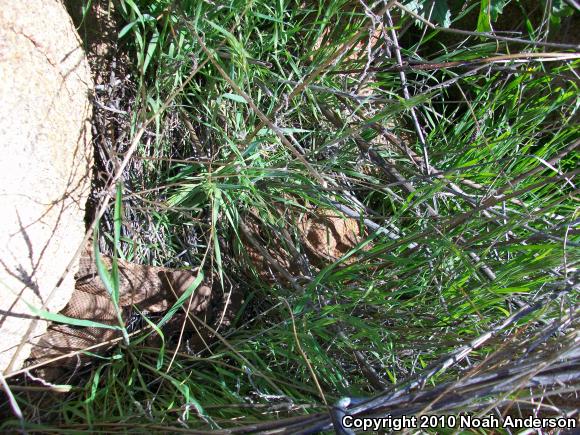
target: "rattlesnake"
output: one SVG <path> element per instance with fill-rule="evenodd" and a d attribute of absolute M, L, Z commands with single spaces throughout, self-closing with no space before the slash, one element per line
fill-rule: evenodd
<path fill-rule="evenodd" d="M 195 280 L 198 271 L 179 270 L 150 266 L 144 266 L 118 259 L 119 273 L 119 305 L 123 321 L 127 325 L 142 314 L 153 319 L 157 319 L 170 308 Z M 53 322 L 32 349 L 27 366 L 41 366 L 40 374 L 46 379 L 54 379 L 64 371 L 90 362 L 90 358 L 84 355 L 82 351 L 89 348 L 91 353 L 102 353 L 111 347 L 107 343 L 122 336 L 120 330 L 97 327 L 81 327 Z M 109 325 L 119 325 L 116 309 L 107 290 L 98 274 L 92 250 L 87 247 L 83 252 L 79 261 L 79 270 L 75 277 L 75 289 L 67 305 L 60 313 L 68 317 L 89 320 Z M 205 323 L 211 325 L 220 313 L 220 327 L 227 327 L 241 304 L 241 294 L 230 295 L 226 305 L 218 291 L 213 288 L 207 278 L 194 291 L 190 304 L 187 300 L 183 307 L 190 307 L 189 313 L 194 315 L 186 319 L 183 310 L 178 311 L 163 327 L 164 336 L 169 337 L 179 333 L 184 321 L 186 334 L 191 336 L 194 331 L 204 331 L 206 336 L 210 333 L 194 318 L 199 318 Z M 200 350 L 207 338 L 196 335 L 195 345 L 190 344 L 190 349 Z M 110 270 L 113 261 L 108 257 L 103 256 L 102 260 L 106 268 Z M 95 345 L 105 344 L 94 350 Z"/>
<path fill-rule="evenodd" d="M 120 285 L 119 304 L 125 324 L 142 314 L 154 319 L 158 318 L 169 309 L 194 281 L 198 271 L 179 270 L 150 266 L 143 266 L 118 259 Z M 89 363 L 91 359 L 83 355 L 83 350 L 89 349 L 93 353 L 104 353 L 110 346 L 93 347 L 121 337 L 120 330 L 92 327 L 82 327 L 53 323 L 41 337 L 33 348 L 28 362 L 28 366 L 43 366 L 41 373 L 46 379 L 55 379 L 64 369 Z M 342 217 L 328 211 L 310 212 L 294 218 L 299 235 L 310 263 L 317 268 L 336 261 L 356 246 L 363 238 L 356 219 Z M 164 335 L 170 337 L 179 333 L 184 322 L 186 335 L 191 338 L 189 347 L 195 351 L 202 350 L 211 334 L 203 323 L 224 328 L 230 325 L 242 303 L 242 293 L 239 289 L 226 296 L 212 286 L 211 280 L 205 279 L 194 292 L 189 309 L 190 316 L 186 317 L 183 310 L 177 312 L 164 327 Z M 92 250 L 88 245 L 80 259 L 74 292 L 66 307 L 59 313 L 69 317 L 89 320 L 110 325 L 118 325 L 119 321 L 113 302 L 98 274 Z M 279 240 L 266 241 L 257 216 L 247 215 L 244 226 L 253 236 L 254 241 L 242 240 L 249 258 L 263 280 L 270 283 L 286 281 L 285 277 L 270 269 L 272 260 L 291 275 L 299 275 L 298 251 L 289 244 L 284 244 Z M 112 259 L 102 256 L 106 268 L 111 269 Z M 256 241 L 266 247 L 261 251 L 255 246 Z M 356 258 L 349 258 L 345 264 L 351 263 Z M 196 322 L 194 318 L 200 318 L 204 323 Z M 57 358 L 58 364 L 51 364 Z"/>
<path fill-rule="evenodd" d="M 274 262 L 292 276 L 296 277 L 309 272 L 305 270 L 305 261 L 316 268 L 322 268 L 343 258 L 364 239 L 364 230 L 360 228 L 357 219 L 344 217 L 335 211 L 307 207 L 308 213 L 301 213 L 278 210 L 292 226 L 296 228 L 299 242 L 297 247 L 291 236 L 284 226 L 275 229 L 280 234 L 274 237 L 269 237 L 263 229 L 263 224 L 254 212 L 246 216 L 244 225 L 253 241 L 249 240 L 246 235 L 243 241 L 246 253 L 253 264 L 261 279 L 269 283 L 288 281 L 288 276 L 282 275 L 272 267 Z M 359 257 L 355 255 L 341 261 L 345 265 L 355 263 Z M 362 251 L 367 251 L 370 247 L 364 247 Z"/>

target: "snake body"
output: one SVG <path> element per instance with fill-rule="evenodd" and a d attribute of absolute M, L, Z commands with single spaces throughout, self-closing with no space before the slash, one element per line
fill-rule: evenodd
<path fill-rule="evenodd" d="M 134 264 L 123 260 L 118 260 L 119 272 L 119 310 L 126 326 L 141 315 L 156 319 L 162 316 L 191 285 L 197 275 L 196 271 L 180 270 Z M 27 366 L 43 366 L 41 373 L 45 379 L 53 379 L 64 370 L 90 362 L 90 358 L 82 352 L 87 349 L 92 353 L 102 353 L 111 347 L 109 343 L 122 336 L 121 330 L 98 327 L 82 327 L 61 323 L 52 323 L 33 348 Z M 86 249 L 81 256 L 74 291 L 70 300 L 60 314 L 72 318 L 88 320 L 108 325 L 119 326 L 119 319 L 113 301 L 97 272 L 95 260 L 90 250 Z M 217 310 L 222 310 L 225 314 L 220 325 L 228 324 L 231 315 L 236 311 L 236 307 L 219 307 L 218 294 L 206 280 L 194 292 L 190 304 L 187 300 L 184 305 L 192 315 L 188 320 L 182 310 L 178 311 L 164 326 L 163 331 L 165 336 L 169 337 L 180 331 L 184 321 L 186 334 L 197 328 L 192 324 L 194 316 L 201 319 L 208 324 L 212 324 Z M 113 261 L 107 257 L 102 257 L 105 267 L 110 270 Z M 239 303 L 239 296 L 229 299 L 229 305 Z M 203 337 L 198 337 L 199 344 L 204 342 Z"/>
<path fill-rule="evenodd" d="M 170 269 L 161 267 L 145 266 L 119 260 L 119 307 L 123 323 L 128 325 L 143 315 L 153 319 L 160 318 L 192 284 L 197 275 L 196 271 Z M 40 338 L 32 352 L 27 364 L 43 367 L 42 375 L 47 379 L 53 379 L 65 369 L 89 363 L 91 359 L 83 352 L 102 353 L 111 347 L 109 343 L 121 337 L 121 330 L 98 327 L 80 327 L 54 322 Z M 190 302 L 183 306 L 189 308 L 186 316 L 185 309 L 178 311 L 164 326 L 163 333 L 166 338 L 180 334 L 183 326 L 189 339 L 189 348 L 195 351 L 202 350 L 215 329 L 224 329 L 230 325 L 242 304 L 242 296 L 239 289 L 227 295 L 216 290 L 207 279 L 195 291 Z M 355 219 L 347 218 L 328 212 L 321 212 L 296 218 L 298 232 L 307 257 L 314 266 L 322 267 L 343 257 L 362 240 L 363 234 Z M 119 319 L 113 302 L 98 274 L 91 248 L 87 247 L 81 256 L 73 296 L 60 314 L 73 318 L 89 320 L 108 325 L 119 325 Z M 285 282 L 285 277 L 271 270 L 272 261 L 291 275 L 298 275 L 300 269 L 296 248 L 287 251 L 291 244 L 264 238 L 257 218 L 248 216 L 246 220 L 248 231 L 253 234 L 254 243 L 245 242 L 247 254 L 265 282 Z M 112 264 L 111 258 L 103 257 L 105 268 L 110 269 Z M 256 249 L 255 243 L 263 244 L 262 250 Z M 354 257 L 346 260 L 346 264 L 356 261 Z"/>

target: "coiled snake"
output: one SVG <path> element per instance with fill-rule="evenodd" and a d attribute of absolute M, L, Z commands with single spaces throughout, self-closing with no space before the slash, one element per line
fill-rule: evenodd
<path fill-rule="evenodd" d="M 125 324 L 131 323 L 136 314 L 155 318 L 166 312 L 190 286 L 196 277 L 197 272 L 139 265 L 119 260 L 120 297 L 119 304 Z M 101 346 L 121 337 L 120 330 L 92 327 L 79 327 L 53 323 L 32 350 L 28 365 L 43 366 L 41 373 L 46 379 L 54 379 L 64 368 L 86 363 L 90 359 L 82 354 L 85 349 L 93 353 L 103 352 L 111 346 Z M 205 328 L 204 323 L 214 329 L 224 329 L 230 325 L 242 304 L 242 295 L 240 289 L 226 295 L 212 287 L 210 280 L 205 279 L 194 292 L 190 304 L 186 303 L 192 316 L 186 316 L 184 310 L 178 311 L 164 327 L 164 335 L 170 337 L 181 331 L 185 321 L 185 331 L 190 338 L 189 347 L 195 351 L 202 350 L 211 334 L 211 329 Z M 313 266 L 319 267 L 337 260 L 346 254 L 363 239 L 356 219 L 341 217 L 327 211 L 300 216 L 296 222 L 302 245 Z M 61 314 L 70 317 L 89 320 L 110 325 L 118 325 L 119 321 L 114 305 L 97 272 L 91 249 L 87 248 L 82 254 L 73 295 Z M 244 227 L 253 234 L 254 242 L 243 240 L 248 257 L 264 281 L 271 283 L 286 281 L 283 275 L 269 272 L 272 260 L 292 275 L 299 273 L 296 261 L 296 250 L 288 252 L 285 245 L 276 240 L 268 240 L 261 234 L 260 223 L 255 217 L 248 216 Z M 111 259 L 103 257 L 106 268 L 111 268 Z M 57 358 L 59 364 L 49 364 Z M 257 249 L 256 243 L 265 246 Z M 202 322 L 194 321 L 198 317 Z M 351 263 L 354 257 L 346 262 Z"/>
<path fill-rule="evenodd" d="M 132 320 L 142 315 L 155 319 L 165 313 L 190 286 L 196 278 L 196 271 L 179 270 L 150 266 L 144 266 L 118 260 L 119 272 L 119 305 L 123 320 L 127 326 Z M 98 327 L 81 327 L 57 323 L 52 323 L 33 348 L 27 363 L 28 367 L 41 366 L 40 374 L 46 379 L 54 379 L 62 372 L 89 362 L 90 358 L 83 354 L 84 349 L 94 353 L 102 353 L 111 347 L 110 342 L 122 336 L 121 330 Z M 227 306 L 219 292 L 214 290 L 207 279 L 194 290 L 190 304 L 187 300 L 184 305 L 193 316 L 185 316 L 184 310 L 179 310 L 163 327 L 164 335 L 168 337 L 180 332 L 184 321 L 186 334 L 194 336 L 194 344 L 190 344 L 190 348 L 197 351 L 201 349 L 209 334 L 203 323 L 210 325 L 219 317 L 221 328 L 228 326 L 241 305 L 241 297 L 238 293 L 227 298 Z M 93 321 L 108 325 L 119 325 L 117 312 L 111 298 L 101 280 L 96 269 L 95 260 L 90 249 L 85 249 L 79 261 L 79 271 L 75 276 L 76 282 L 73 294 L 67 305 L 60 313 L 68 317 Z M 102 257 L 105 266 L 110 269 L 113 261 L 107 257 Z M 195 318 L 201 319 L 204 323 L 196 322 Z"/>

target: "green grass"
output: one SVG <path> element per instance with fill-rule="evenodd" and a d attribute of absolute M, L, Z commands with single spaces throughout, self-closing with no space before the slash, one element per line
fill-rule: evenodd
<path fill-rule="evenodd" d="M 128 51 L 136 89 L 131 106 L 131 138 L 150 120 L 125 176 L 125 230 L 114 233 L 123 257 L 150 264 L 201 267 L 216 274 L 215 286 L 237 284 L 245 293 L 245 305 L 233 328 L 204 355 L 192 355 L 182 348 L 170 368 L 171 347 L 158 368 L 158 349 L 121 345 L 108 360 L 95 363 L 91 376 L 67 394 L 53 394 L 50 407 L 23 392 L 16 395 L 30 428 L 63 433 L 89 429 L 106 432 L 129 431 L 213 430 L 239 427 L 287 417 L 323 413 L 342 397 L 374 397 L 380 393 L 359 360 L 373 368 L 384 390 L 393 391 L 425 373 L 453 352 L 495 328 L 526 304 L 542 304 L 469 352 L 469 356 L 423 378 L 429 388 L 462 379 L 477 368 L 507 366 L 524 352 L 520 344 L 541 336 L 543 325 L 559 325 L 554 349 L 576 330 L 574 320 L 562 326 L 563 318 L 577 310 L 577 291 L 553 292 L 572 288 L 579 256 L 577 167 L 578 163 L 578 59 L 526 58 L 525 53 L 576 51 L 463 36 L 450 45 L 437 43 L 445 32 L 418 25 L 397 7 L 391 10 L 404 59 L 416 62 L 435 62 L 446 65 L 423 69 L 408 66 L 404 85 L 393 57 L 375 62 L 360 82 L 367 63 L 366 44 L 375 25 L 360 5 L 338 0 L 305 3 L 231 0 L 225 3 L 114 0 L 126 24 L 119 34 Z M 294 236 L 297 230 L 281 209 L 304 210 L 306 203 L 322 209 L 349 207 L 366 227 L 370 249 L 359 251 L 359 262 L 330 265 L 296 287 L 264 284 L 247 258 L 240 236 L 240 223 L 251 210 L 259 214 L 267 237 L 278 238 L 282 228 Z M 414 127 L 413 110 L 424 135 L 431 171 L 427 175 L 420 159 L 425 154 Z M 513 401 L 531 392 L 514 385 L 505 396 Z M 506 54 L 521 55 L 519 59 L 483 62 L 478 60 Z M 394 166 L 407 182 L 402 184 L 384 171 Z M 489 406 L 474 396 L 474 410 Z M 403 141 L 388 140 L 382 129 Z M 416 157 L 413 161 L 403 147 L 409 147 Z M 342 70 L 357 70 L 361 73 L 338 74 Z M 405 85 L 412 98 L 402 98 Z M 472 61 L 456 67 L 449 62 Z"/>

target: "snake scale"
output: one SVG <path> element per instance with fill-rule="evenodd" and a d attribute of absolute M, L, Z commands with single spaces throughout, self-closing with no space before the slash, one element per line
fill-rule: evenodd
<path fill-rule="evenodd" d="M 150 266 L 145 266 L 118 260 L 120 287 L 119 304 L 125 326 L 142 315 L 154 320 L 160 318 L 190 286 L 197 275 L 196 271 L 179 270 Z M 52 323 L 32 350 L 28 366 L 43 366 L 39 373 L 46 379 L 55 379 L 63 370 L 81 366 L 91 361 L 82 351 L 87 350 L 93 353 L 102 353 L 111 347 L 108 343 L 123 336 L 119 330 L 94 327 L 79 327 L 66 324 Z M 188 311 L 192 316 L 186 316 L 184 310 L 179 310 L 164 326 L 163 331 L 165 338 L 179 335 L 183 325 L 190 349 L 196 352 L 202 350 L 211 337 L 213 331 L 204 327 L 203 322 L 213 329 L 223 330 L 231 324 L 242 304 L 242 291 L 238 289 L 227 295 L 212 286 L 206 278 L 194 292 Z M 359 228 L 357 220 L 336 215 L 323 210 L 292 218 L 296 223 L 301 244 L 311 264 L 316 267 L 322 267 L 343 257 L 362 240 L 363 233 Z M 75 277 L 76 281 L 75 290 L 69 302 L 60 314 L 70 317 L 89 320 L 110 325 L 118 325 L 119 321 L 114 305 L 97 272 L 92 251 L 88 245 L 80 259 L 79 270 Z M 245 225 L 253 235 L 255 244 L 244 242 L 248 257 L 264 282 L 286 282 L 284 277 L 270 269 L 273 260 L 291 275 L 299 275 L 296 247 L 288 250 L 292 243 L 282 244 L 279 240 L 266 238 L 261 230 L 261 224 L 256 218 L 248 216 Z M 103 257 L 104 267 L 111 268 L 111 258 Z M 356 261 L 354 257 L 346 260 L 345 265 Z M 160 343 L 153 338 L 150 343 L 154 345 Z M 263 246 L 261 253 L 255 243 Z"/>
<path fill-rule="evenodd" d="M 128 328 L 142 315 L 154 320 L 159 319 L 191 285 L 196 277 L 196 271 L 180 270 L 134 264 L 118 259 L 119 273 L 119 305 L 123 321 Z M 97 327 L 82 327 L 59 323 L 52 323 L 33 348 L 27 363 L 28 367 L 41 366 L 39 373 L 46 379 L 54 379 L 64 372 L 88 363 L 92 360 L 83 351 L 88 349 L 91 353 L 102 354 L 111 348 L 110 342 L 123 336 L 120 330 Z M 193 319 L 197 318 L 215 328 L 218 319 L 220 328 L 228 326 L 241 305 L 241 294 L 231 294 L 226 298 L 212 287 L 206 278 L 194 292 L 191 301 L 184 304 L 194 316 L 185 316 L 184 310 L 179 310 L 162 328 L 165 338 L 179 334 L 184 323 L 186 337 L 193 337 L 189 344 L 190 350 L 200 351 L 208 340 L 210 333 L 202 324 Z M 68 303 L 60 313 L 68 317 L 89 320 L 103 324 L 119 326 L 119 321 L 114 304 L 98 274 L 91 249 L 85 249 L 80 257 L 75 289 Z M 110 270 L 112 263 L 111 258 L 102 256 L 106 268 Z M 154 338 L 149 343 L 156 343 Z"/>

